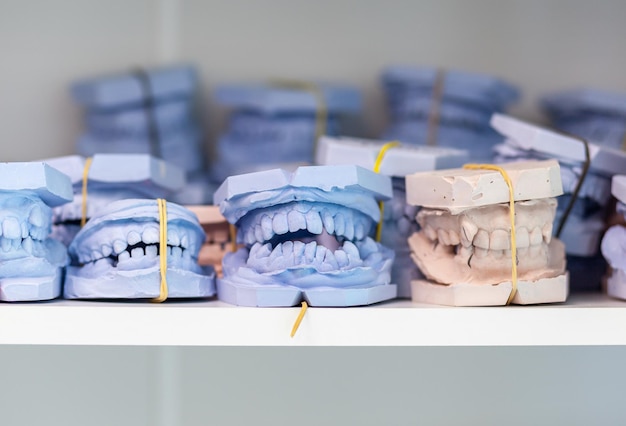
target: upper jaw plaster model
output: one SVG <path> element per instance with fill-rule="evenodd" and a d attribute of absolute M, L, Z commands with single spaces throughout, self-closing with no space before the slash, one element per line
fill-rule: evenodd
<path fill-rule="evenodd" d="M 508 202 L 509 190 L 499 171 L 485 170 L 451 169 L 428 173 L 419 173 L 407 176 L 407 200 L 409 204 L 423 206 L 416 218 L 423 230 L 412 235 L 409 240 L 414 260 L 429 280 L 417 280 L 412 282 L 413 301 L 451 305 L 505 305 L 512 291 L 511 228 Z M 556 204 L 554 197 L 562 193 L 558 162 L 551 160 L 513 163 L 502 165 L 512 181 L 515 203 L 515 219 L 518 287 L 512 303 L 529 304 L 565 301 L 568 291 L 568 278 L 565 268 L 564 244 L 551 236 Z"/>
<path fill-rule="evenodd" d="M 626 299 L 626 228 L 620 225 L 615 225 L 608 229 L 603 238 L 601 246 L 602 253 L 610 266 L 610 273 L 607 282 L 607 292 L 610 296 L 622 299 Z M 626 217 L 626 175 L 615 175 L 612 180 L 612 194 L 618 199 L 617 211 Z"/>
<path fill-rule="evenodd" d="M 52 212 L 50 207 L 59 205 L 70 201 L 72 197 L 71 183 L 67 177 L 58 171 L 42 163 L 0 163 L 0 301 L 17 301 L 46 300 L 58 297 L 61 291 L 62 271 L 67 262 L 67 253 L 65 247 L 59 242 L 49 238 Z"/>
<path fill-rule="evenodd" d="M 76 236 L 69 248 L 73 266 L 68 267 L 65 285 L 65 298 L 154 298 L 160 295 L 160 222 L 157 200 L 131 199 L 112 203 L 89 221 Z M 167 203 L 167 269 L 168 297 L 175 298 L 204 297 L 212 296 L 215 292 L 213 271 L 201 268 L 197 263 L 198 252 L 205 238 L 196 216 L 188 210 L 174 203 Z"/>
<path fill-rule="evenodd" d="M 234 304 L 250 306 L 294 306 L 304 298 L 309 304 L 319 306 L 349 306 L 370 304 L 396 297 L 396 286 L 389 283 L 393 252 L 371 239 L 368 234 L 380 217 L 377 201 L 389 199 L 392 192 L 390 178 L 355 166 L 310 166 L 298 168 L 293 174 L 279 169 L 229 177 L 215 193 L 214 199 L 229 222 L 238 226 L 238 241 L 245 243 L 246 247 L 225 256 L 223 262 L 224 278 L 218 280 L 218 294 L 221 299 Z"/>

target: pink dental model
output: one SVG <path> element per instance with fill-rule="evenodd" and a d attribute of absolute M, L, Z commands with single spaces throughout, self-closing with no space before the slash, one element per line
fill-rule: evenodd
<path fill-rule="evenodd" d="M 500 171 L 481 169 L 454 169 L 412 174 L 406 177 L 407 203 L 423 207 L 416 217 L 422 229 L 408 238 L 412 257 L 427 279 L 412 281 L 412 299 L 416 302 L 458 306 L 480 306 L 564 302 L 568 294 L 568 277 L 563 244 L 551 235 L 557 202 L 555 197 L 563 193 L 558 161 L 550 160 L 512 163 L 500 165 L 510 179 L 515 203 L 514 233 L 512 232 L 509 206 L 510 196 L 509 187 Z M 516 271 L 513 270 L 511 241 L 515 240 Z"/>

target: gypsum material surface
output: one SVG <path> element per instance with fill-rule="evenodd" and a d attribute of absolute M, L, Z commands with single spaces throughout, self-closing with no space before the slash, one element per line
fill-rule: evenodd
<path fill-rule="evenodd" d="M 440 123 L 447 123 L 458 126 L 479 129 L 488 127 L 491 116 L 496 111 L 476 105 L 466 104 L 460 102 L 444 101 L 438 104 L 432 98 L 432 91 L 420 92 L 408 91 L 404 91 L 387 100 L 390 115 L 397 121 L 427 121 L 432 113 L 433 108 L 437 108 Z"/>
<path fill-rule="evenodd" d="M 190 66 L 173 66 L 162 68 L 147 70 L 141 72 L 133 71 L 81 80 L 73 84 L 71 88 L 72 95 L 79 104 L 91 110 L 103 110 L 133 107 L 143 107 L 148 96 L 154 103 L 191 97 L 197 88 L 197 78 L 195 70 Z M 142 75 L 145 76 L 146 81 L 142 81 Z"/>
<path fill-rule="evenodd" d="M 594 89 L 578 89 L 549 94 L 543 97 L 541 101 L 542 106 L 551 114 L 560 114 L 581 112 L 585 113 L 589 112 L 602 113 L 609 115 L 614 114 L 626 117 L 626 94 L 605 91 Z"/>
<path fill-rule="evenodd" d="M 295 143 L 298 139 L 305 138 L 312 138 L 316 130 L 316 112 L 312 112 L 293 114 L 268 115 L 245 111 L 234 111 L 230 116 L 228 123 L 228 127 L 224 134 L 229 136 L 230 138 L 239 140 L 243 143 L 253 143 L 258 140 L 264 141 L 271 139 L 277 139 L 283 142 L 288 142 Z M 326 132 L 329 134 L 335 134 L 340 133 L 340 121 L 336 114 L 330 114 L 326 120 Z"/>
<path fill-rule="evenodd" d="M 238 241 L 245 243 L 245 248 L 225 255 L 223 262 L 224 277 L 218 281 L 218 297 L 226 302 L 248 306 L 294 306 L 304 299 L 312 306 L 345 306 L 366 305 L 396 297 L 396 286 L 390 283 L 390 273 L 394 255 L 391 250 L 373 241 L 368 234 L 381 217 L 377 201 L 387 200 L 392 196 L 391 180 L 387 177 L 356 166 L 310 166 L 299 168 L 292 173 L 282 170 L 273 170 L 229 177 L 215 193 L 214 200 L 228 221 L 238 226 Z"/>
<path fill-rule="evenodd" d="M 68 260 L 66 248 L 59 242 L 49 237 L 52 219 L 52 208 L 72 200 L 72 190 L 69 178 L 57 170 L 41 162 L 29 163 L 0 163 L 0 300 L 9 302 L 47 300 L 57 298 L 61 292 L 63 269 L 67 264 Z"/>
<path fill-rule="evenodd" d="M 494 170 L 453 169 L 407 175 L 407 203 L 422 206 L 416 217 L 422 229 L 409 238 L 413 259 L 427 279 L 412 281 L 413 300 L 419 302 L 466 306 L 505 305 L 512 291 L 511 230 L 509 206 L 509 189 L 502 175 Z M 511 180 L 516 211 L 515 219 L 517 258 L 517 291 L 511 303 L 524 304 L 563 302 L 568 295 L 568 277 L 565 268 L 565 253 L 563 244 L 552 236 L 553 221 L 556 208 L 556 197 L 562 193 L 558 162 L 552 161 L 521 162 L 502 165 Z"/>
<path fill-rule="evenodd" d="M 114 201 L 132 198 L 162 198 L 185 186 L 185 175 L 181 169 L 165 161 L 146 154 L 95 154 L 92 158 L 87 174 L 86 220 L 96 215 Z M 47 159 L 42 161 L 68 175 L 72 183 L 73 201 L 53 209 L 52 236 L 68 246 L 80 229 L 80 224 L 83 214 L 83 181 L 86 159 L 77 155 Z"/>
<path fill-rule="evenodd" d="M 410 282 L 414 279 L 423 277 L 411 259 L 407 238 L 419 229 L 414 218 L 418 207 L 407 205 L 404 179 L 406 175 L 420 171 L 425 171 L 443 168 L 458 167 L 467 162 L 468 155 L 466 151 L 436 147 L 401 145 L 387 151 L 379 166 L 379 173 L 393 177 L 393 198 L 389 201 L 385 202 L 381 243 L 387 247 L 393 248 L 396 256 L 392 268 L 392 282 L 398 286 L 398 297 L 410 298 Z M 331 165 L 354 164 L 370 170 L 374 169 L 377 157 L 386 142 L 343 137 L 337 138 L 325 136 L 320 138 L 316 162 L 323 165 Z"/>
<path fill-rule="evenodd" d="M 443 70 L 442 100 L 455 99 L 481 105 L 496 110 L 500 110 L 519 99 L 519 92 L 515 87 L 499 79 L 487 75 L 454 70 Z M 436 68 L 400 65 L 389 67 L 382 73 L 382 81 L 386 91 L 392 93 L 398 90 L 406 90 L 410 88 L 432 89 L 437 81 L 440 70 Z"/>
<path fill-rule="evenodd" d="M 72 264 L 68 268 L 65 280 L 64 296 L 69 299 L 151 299 L 160 296 L 160 262 L 162 254 L 160 248 L 160 222 L 157 201 L 145 199 L 128 199 L 114 202 L 94 216 L 78 233 L 69 248 Z M 197 262 L 198 252 L 206 237 L 195 214 L 176 204 L 167 202 L 167 298 L 196 298 L 209 297 L 215 294 L 214 270 L 209 267 L 200 267 Z"/>
<path fill-rule="evenodd" d="M 251 83 L 249 84 L 231 84 L 218 86 L 214 92 L 215 99 L 218 104 L 236 109 L 248 111 L 254 111 L 268 115 L 302 112 L 315 113 L 319 108 L 319 101 L 313 92 L 302 88 L 290 87 L 280 87 L 280 83 L 274 85 L 270 84 Z M 330 114 L 341 113 L 358 113 L 362 107 L 361 93 L 355 87 L 326 83 L 312 83 L 312 87 L 321 94 L 325 110 Z"/>
<path fill-rule="evenodd" d="M 602 240 L 601 249 L 603 255 L 610 266 L 611 270 L 607 282 L 607 291 L 610 296 L 626 300 L 626 228 L 620 225 L 615 225 L 607 230 Z M 617 199 L 620 204 L 617 209 L 626 216 L 623 203 L 626 203 L 626 175 L 615 175 L 612 180 L 612 193 Z"/>
<path fill-rule="evenodd" d="M 188 204 L 202 205 L 211 203 L 214 191 L 218 187 L 212 181 L 210 173 L 202 171 L 188 172 L 185 185 L 180 189 L 168 196 L 169 200 L 175 203 L 183 205 Z"/>

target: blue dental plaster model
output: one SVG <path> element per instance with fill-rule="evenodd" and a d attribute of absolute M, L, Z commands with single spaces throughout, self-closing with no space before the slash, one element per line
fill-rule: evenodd
<path fill-rule="evenodd" d="M 345 306 L 366 305 L 396 297 L 396 286 L 389 281 L 394 253 L 367 236 L 381 217 L 377 201 L 389 199 L 392 195 L 391 180 L 387 177 L 356 166 L 309 166 L 298 168 L 293 174 L 279 169 L 228 177 L 215 193 L 214 200 L 228 221 L 238 226 L 238 239 L 246 247 L 224 256 L 223 265 L 224 278 L 218 280 L 218 295 L 220 299 L 233 304 L 248 306 L 294 306 L 304 299 L 312 306 Z"/>
<path fill-rule="evenodd" d="M 129 299 L 154 298 L 160 295 L 160 259 L 162 255 L 159 246 L 160 224 L 157 200 L 130 199 L 113 202 L 89 220 L 76 236 L 69 248 L 72 264 L 68 268 L 65 281 L 64 296 L 70 299 L 123 298 Z M 167 202 L 167 281 L 169 298 L 185 298 L 208 297 L 215 294 L 214 273 L 212 268 L 198 266 L 197 257 L 205 236 L 196 216 L 188 210 L 176 204 Z"/>
<path fill-rule="evenodd" d="M 610 267 L 610 271 L 607 278 L 607 292 L 610 296 L 626 300 L 626 228 L 622 225 L 615 225 L 608 229 L 603 238 L 601 245 L 601 250 Z M 617 206 L 617 212 L 622 214 L 626 221 L 626 175 L 615 175 L 612 180 L 612 193 L 618 201 Z"/>
<path fill-rule="evenodd" d="M 184 172 L 178 167 L 146 154 L 95 154 L 92 159 L 87 175 L 86 219 L 90 218 L 114 201 L 133 198 L 164 198 L 183 187 L 185 180 Z M 53 236 L 68 246 L 80 229 L 80 224 L 82 217 L 82 201 L 83 177 L 86 159 L 80 156 L 67 156 L 43 160 L 48 164 L 69 176 L 73 185 L 74 197 L 72 202 L 53 209 Z"/>
<path fill-rule="evenodd" d="M 215 95 L 218 104 L 233 109 L 229 119 L 228 127 L 218 140 L 217 151 L 217 159 L 212 170 L 212 174 L 216 182 L 222 182 L 226 177 L 255 171 L 261 168 L 265 170 L 280 167 L 278 163 L 313 163 L 314 140 L 319 136 L 317 132 L 334 135 L 345 132 L 342 119 L 348 115 L 357 114 L 361 109 L 361 95 L 355 88 L 328 84 L 321 84 L 314 86 L 318 91 L 317 95 L 303 87 L 274 85 L 250 84 L 246 85 L 224 85 L 217 88 Z M 322 124 L 322 130 L 317 124 Z"/>
<path fill-rule="evenodd" d="M 52 213 L 51 208 L 71 201 L 72 197 L 71 183 L 67 176 L 40 161 L 30 163 L 0 163 L 0 301 L 28 301 L 53 299 L 61 294 L 62 270 L 67 264 L 67 252 L 63 244 L 48 237 L 51 231 Z"/>
<path fill-rule="evenodd" d="M 502 141 L 502 137 L 489 127 L 489 119 L 493 113 L 503 111 L 520 97 L 518 90 L 508 83 L 491 76 L 454 70 L 440 71 L 431 67 L 395 66 L 386 69 L 381 78 L 386 95 L 390 120 L 390 125 L 383 135 L 382 140 L 398 140 L 404 143 L 424 145 L 432 142 L 438 146 L 468 150 L 471 161 L 490 162 L 493 156 L 492 149 L 494 145 Z M 433 140 L 429 141 L 431 131 L 437 137 Z"/>
<path fill-rule="evenodd" d="M 418 231 L 418 225 L 416 221 L 417 207 L 406 204 L 405 176 L 411 174 L 424 171 L 459 167 L 468 161 L 468 151 L 447 148 L 409 145 L 405 144 L 389 149 L 380 163 L 380 173 L 391 177 L 393 186 L 393 199 L 385 203 L 381 242 L 385 246 L 394 249 L 395 257 L 392 269 L 392 282 L 398 286 L 398 297 L 411 298 L 411 281 L 423 277 L 410 255 L 410 249 L 407 241 L 410 235 Z M 316 162 L 325 165 L 353 164 L 372 170 L 385 142 L 350 138 L 334 138 L 326 136 L 320 139 Z"/>

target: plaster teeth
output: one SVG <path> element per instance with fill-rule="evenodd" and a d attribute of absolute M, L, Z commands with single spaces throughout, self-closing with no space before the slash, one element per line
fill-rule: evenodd
<path fill-rule="evenodd" d="M 181 258 L 182 258 L 182 248 L 179 246 L 174 246 L 176 247 L 172 247 L 172 257 Z"/>
<path fill-rule="evenodd" d="M 335 225 L 335 235 L 340 236 L 344 235 L 346 226 L 344 218 L 342 214 L 341 213 L 337 213 L 334 217 Z"/>
<path fill-rule="evenodd" d="M 317 247 L 317 242 L 314 241 L 307 244 L 306 244 L 304 252 L 305 261 L 308 263 L 312 263 L 315 258 L 316 251 Z"/>
<path fill-rule="evenodd" d="M 255 228 L 251 227 L 247 229 L 244 235 L 244 242 L 248 245 L 252 245 L 256 242 L 254 233 L 254 229 Z"/>
<path fill-rule="evenodd" d="M 29 234 L 29 232 L 28 227 L 26 222 L 22 222 L 20 223 L 21 231 L 21 238 L 26 238 Z"/>
<path fill-rule="evenodd" d="M 518 249 L 521 248 L 527 248 L 530 244 L 530 242 L 528 230 L 526 227 L 517 227 L 516 230 L 516 246 Z"/>
<path fill-rule="evenodd" d="M 269 257 L 272 251 L 272 249 L 271 244 L 267 243 L 258 248 L 258 250 L 255 257 L 260 258 Z"/>
<path fill-rule="evenodd" d="M 360 257 L 359 251 L 355 244 L 349 241 L 345 241 L 342 248 L 345 251 L 348 256 L 352 258 L 359 259 Z"/>
<path fill-rule="evenodd" d="M 434 228 L 429 225 L 427 225 L 424 227 L 424 231 L 428 239 L 432 241 L 436 241 L 438 238 L 437 233 L 434 229 Z"/>
<path fill-rule="evenodd" d="M 300 213 L 292 209 L 287 215 L 288 227 L 289 232 L 294 232 L 298 231 L 302 229 L 306 229 L 306 221 L 304 216 Z"/>
<path fill-rule="evenodd" d="M 287 214 L 280 212 L 275 214 L 272 220 L 273 230 L 278 235 L 286 234 L 289 230 L 289 225 L 287 219 Z"/>
<path fill-rule="evenodd" d="M 355 236 L 357 240 L 361 240 L 365 237 L 366 233 L 366 226 L 363 222 L 359 222 L 355 227 Z M 402 222 L 402 220 L 406 221 L 405 217 L 400 219 Z M 407 227 L 407 231 L 408 233 L 408 229 Z"/>
<path fill-rule="evenodd" d="M 101 253 L 100 252 L 96 250 L 92 250 L 90 257 L 92 260 L 96 260 L 101 258 L 103 257 Z"/>
<path fill-rule="evenodd" d="M 473 241 L 473 245 L 478 248 L 482 249 L 486 249 L 485 250 L 489 248 L 489 235 L 487 231 L 482 229 L 480 229 L 476 234 Z"/>
<path fill-rule="evenodd" d="M 126 238 L 127 238 L 128 245 L 134 245 L 140 242 L 141 240 L 141 235 L 137 232 L 133 230 L 132 230 L 130 231 L 129 231 Z"/>
<path fill-rule="evenodd" d="M 254 235 L 255 239 L 257 242 L 261 242 L 265 240 L 264 237 L 264 233 L 262 229 L 261 225 L 257 225 L 255 226 L 254 227 Z"/>
<path fill-rule="evenodd" d="M 125 262 L 129 260 L 131 256 L 129 252 L 125 251 L 122 251 L 118 256 L 118 262 L 123 263 L 121 262 Z"/>
<path fill-rule="evenodd" d="M 335 230 L 335 223 L 331 214 L 325 210 L 322 213 L 322 218 L 324 227 L 329 234 L 333 234 Z"/>
<path fill-rule="evenodd" d="M 474 255 L 478 258 L 484 258 L 487 256 L 488 252 L 488 250 L 483 248 L 475 247 L 474 251 Z"/>
<path fill-rule="evenodd" d="M 449 235 L 447 231 L 443 229 L 439 229 L 437 232 L 438 239 L 440 242 L 441 243 L 445 245 L 450 245 L 450 240 Z"/>
<path fill-rule="evenodd" d="M 31 224 L 37 227 L 43 227 L 44 223 L 44 216 L 42 211 L 40 207 L 38 206 L 34 206 L 29 215 L 29 219 L 28 219 Z"/>
<path fill-rule="evenodd" d="M 303 242 L 299 241 L 294 241 L 293 250 L 296 261 L 298 264 L 298 258 L 302 257 L 304 253 L 305 248 L 305 244 Z"/>
<path fill-rule="evenodd" d="M 533 229 L 532 230 L 529 235 L 530 246 L 539 245 L 543 240 L 542 231 L 537 227 Z"/>
<path fill-rule="evenodd" d="M 145 247 L 145 255 L 149 258 L 156 258 L 158 254 L 157 255 L 158 250 L 156 245 L 152 244 Z"/>
<path fill-rule="evenodd" d="M 467 218 L 463 217 L 461 220 L 461 226 L 460 239 L 463 246 L 467 247 L 471 245 L 478 231 L 478 226 Z"/>
<path fill-rule="evenodd" d="M 321 246 L 317 246 L 315 254 L 315 258 L 314 263 L 316 265 L 321 265 L 324 259 L 325 253 L 327 250 L 325 247 Z"/>
<path fill-rule="evenodd" d="M 508 232 L 502 229 L 497 229 L 492 232 L 490 236 L 489 247 L 492 250 L 504 250 L 510 248 L 509 237 Z"/>
<path fill-rule="evenodd" d="M 151 226 L 148 226 L 142 233 L 142 241 L 146 244 L 154 244 L 159 242 L 159 229 L 155 227 Z"/>
<path fill-rule="evenodd" d="M 267 241 L 271 239 L 274 235 L 274 231 L 272 227 L 272 219 L 267 215 L 263 215 L 261 221 L 261 225 L 263 240 Z"/>
<path fill-rule="evenodd" d="M 131 257 L 137 257 L 144 256 L 145 254 L 144 249 L 140 247 L 133 248 L 130 254 Z"/>
<path fill-rule="evenodd" d="M 12 249 L 15 250 L 19 249 L 21 245 L 21 238 L 16 238 L 18 239 L 12 239 L 11 242 Z"/>
<path fill-rule="evenodd" d="M 354 228 L 354 224 L 353 224 L 348 221 L 347 221 L 345 226 L 345 230 L 344 235 L 348 240 L 353 240 L 355 231 Z"/>
<path fill-rule="evenodd" d="M 270 263 L 274 262 L 277 258 L 279 258 L 283 255 L 282 244 L 278 244 L 273 250 L 270 255 L 269 258 Z"/>
<path fill-rule="evenodd" d="M 494 259 L 501 259 L 504 255 L 504 250 L 491 250 L 490 252 L 492 255 Z"/>
<path fill-rule="evenodd" d="M 183 248 L 189 248 L 189 238 L 187 233 L 183 233 L 181 237 L 180 244 Z"/>
<path fill-rule="evenodd" d="M 8 217 L 3 220 L 2 226 L 3 234 L 5 238 L 13 239 L 21 237 L 21 231 L 20 224 L 17 218 L 12 217 Z"/>
<path fill-rule="evenodd" d="M 126 250 L 126 248 L 128 245 L 125 241 L 121 240 L 118 239 L 113 242 L 113 254 L 118 255 Z"/>
<path fill-rule="evenodd" d="M 336 250 L 334 254 L 338 264 L 339 268 L 342 268 L 348 266 L 349 262 L 349 260 L 347 255 L 344 250 L 338 249 L 340 250 Z"/>
<path fill-rule="evenodd" d="M 307 230 L 313 234 L 318 235 L 322 233 L 323 229 L 322 219 L 318 213 L 314 211 L 309 211 L 306 216 L 306 226 Z"/>
<path fill-rule="evenodd" d="M 528 257 L 533 258 L 540 256 L 542 256 L 544 252 L 541 245 L 531 245 L 528 249 Z"/>
<path fill-rule="evenodd" d="M 542 233 L 545 243 L 548 244 L 551 242 L 552 234 L 553 230 L 553 226 L 552 222 L 547 222 L 542 228 Z"/>
<path fill-rule="evenodd" d="M 33 250 L 33 242 L 32 238 L 28 237 L 22 241 L 22 246 L 25 251 L 30 254 L 32 254 Z"/>
<path fill-rule="evenodd" d="M 339 267 L 338 263 L 332 251 L 326 249 L 323 264 L 321 264 L 325 267 L 322 269 L 335 270 L 339 268 Z"/>
<path fill-rule="evenodd" d="M 112 247 L 108 245 L 102 245 L 101 247 L 101 251 L 103 256 L 106 257 L 110 256 L 112 253 Z"/>
<path fill-rule="evenodd" d="M 180 244 L 180 236 L 177 230 L 175 228 L 173 229 L 168 229 L 167 238 L 167 244 L 171 246 L 179 246 Z"/>
<path fill-rule="evenodd" d="M 367 237 L 366 239 L 361 242 L 358 243 L 358 247 L 359 253 L 364 257 L 362 258 L 367 258 L 370 254 L 375 252 L 379 250 L 377 245 L 372 238 Z"/>
<path fill-rule="evenodd" d="M 460 244 L 460 239 L 459 235 L 456 231 L 452 230 L 451 229 L 448 233 L 449 240 L 450 244 L 451 245 L 455 246 Z"/>

